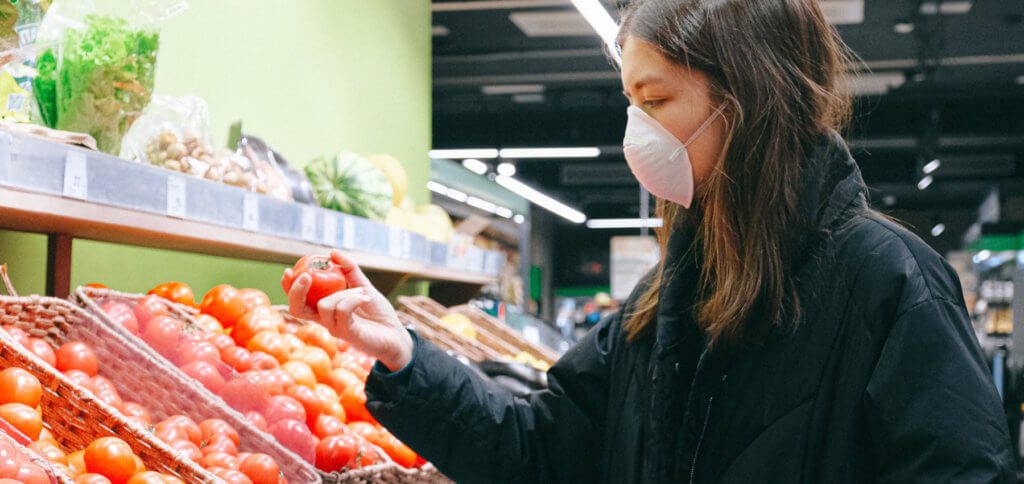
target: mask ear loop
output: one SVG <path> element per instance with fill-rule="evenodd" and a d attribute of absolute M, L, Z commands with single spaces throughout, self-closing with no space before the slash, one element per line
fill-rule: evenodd
<path fill-rule="evenodd" d="M 688 147 L 693 141 L 707 130 L 726 107 L 725 103 L 722 103 L 709 117 L 694 133 L 684 144 L 684 147 Z"/>

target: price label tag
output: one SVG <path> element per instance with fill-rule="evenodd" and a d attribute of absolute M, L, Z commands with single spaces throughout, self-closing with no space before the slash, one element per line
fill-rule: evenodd
<path fill-rule="evenodd" d="M 343 224 L 342 227 L 342 247 L 346 249 L 355 249 L 355 234 L 356 236 L 355 221 L 349 217 L 342 217 Z"/>
<path fill-rule="evenodd" d="M 323 244 L 332 247 L 337 247 L 337 216 L 331 213 L 324 213 L 323 222 Z"/>
<path fill-rule="evenodd" d="M 532 343 L 536 344 L 540 344 L 540 336 L 539 331 L 536 327 L 532 326 L 525 326 L 523 329 L 523 335 L 526 340 Z"/>
<path fill-rule="evenodd" d="M 258 199 L 255 194 L 245 194 L 243 201 L 243 229 L 250 231 L 259 231 L 259 212 Z"/>
<path fill-rule="evenodd" d="M 388 227 L 388 252 L 391 257 L 403 257 L 402 250 L 402 230 L 396 227 Z"/>
<path fill-rule="evenodd" d="M 76 151 L 69 151 L 66 156 L 63 191 L 64 196 L 72 198 L 83 199 L 87 198 L 88 189 L 87 168 L 87 159 L 84 154 Z"/>
<path fill-rule="evenodd" d="M 169 217 L 185 218 L 187 205 L 186 194 L 186 179 L 175 176 L 169 176 L 167 180 L 167 213 Z"/>
<path fill-rule="evenodd" d="M 316 213 L 314 208 L 309 206 L 302 206 L 301 223 L 301 237 L 305 240 L 312 241 L 316 241 Z"/>

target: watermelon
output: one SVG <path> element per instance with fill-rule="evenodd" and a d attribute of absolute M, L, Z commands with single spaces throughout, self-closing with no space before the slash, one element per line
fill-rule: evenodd
<path fill-rule="evenodd" d="M 376 220 L 384 220 L 392 206 L 392 187 L 385 175 L 370 161 L 356 153 L 348 152 L 341 152 L 329 158 L 323 157 L 316 158 L 305 167 L 305 171 L 312 185 L 320 205 L 326 208 Z"/>

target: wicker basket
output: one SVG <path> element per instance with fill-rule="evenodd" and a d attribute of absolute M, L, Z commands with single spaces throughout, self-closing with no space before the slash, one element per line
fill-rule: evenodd
<path fill-rule="evenodd" d="M 149 469 L 175 475 L 188 482 L 217 482 L 215 477 L 192 462 L 179 456 L 167 445 L 159 440 L 146 429 L 131 421 L 126 420 L 117 410 L 93 396 L 89 391 L 77 386 L 56 370 L 18 344 L 5 331 L 0 331 L 0 366 L 25 368 L 38 378 L 43 388 L 41 404 L 44 422 L 59 444 L 68 451 L 83 449 L 95 439 L 106 436 L 115 436 L 128 443 Z M 104 375 L 110 377 L 127 370 L 134 379 L 145 380 L 130 369 L 116 367 L 128 345 L 112 334 L 106 335 L 113 338 L 99 344 L 98 337 L 86 338 L 80 328 L 102 326 L 81 309 L 64 300 L 37 296 L 22 297 L 12 296 L 0 296 L 0 324 L 17 326 L 35 337 L 40 337 L 52 344 L 71 339 L 79 339 L 89 342 L 97 353 L 102 356 L 107 367 Z M 165 378 L 153 382 L 155 387 L 159 383 Z"/>
<path fill-rule="evenodd" d="M 99 306 L 103 300 L 136 301 L 143 295 L 121 293 L 111 290 L 80 287 L 75 291 L 74 300 L 104 324 L 92 323 L 93 327 L 79 329 L 79 338 L 88 342 L 99 351 L 119 351 L 133 354 L 134 361 L 130 368 L 117 368 L 108 376 L 121 391 L 128 395 L 147 395 L 146 405 L 151 411 L 155 419 L 162 419 L 174 414 L 183 414 L 198 422 L 210 418 L 217 418 L 227 422 L 238 431 L 240 438 L 239 451 L 268 454 L 276 460 L 290 483 L 320 483 L 318 472 L 306 461 L 281 445 L 269 435 L 252 427 L 244 416 L 224 403 L 220 398 L 186 375 L 147 344 L 110 320 Z M 185 307 L 167 301 L 174 315 L 188 324 L 195 324 Z M 95 340 L 116 341 L 121 350 L 96 346 L 106 344 Z"/>
<path fill-rule="evenodd" d="M 444 334 L 447 340 L 453 342 L 455 346 L 452 350 L 474 361 L 495 360 L 506 360 L 511 359 L 513 355 L 502 349 L 486 344 L 485 340 L 467 338 L 449 331 L 432 309 L 429 304 L 421 304 L 423 298 L 433 303 L 433 301 L 426 298 L 416 297 L 399 297 L 400 310 L 415 319 L 418 324 L 413 325 L 414 329 L 420 329 L 420 325 L 429 329 L 426 333 L 421 332 L 427 339 L 432 341 L 430 332 Z M 478 330 L 478 339 L 481 335 Z"/>
<path fill-rule="evenodd" d="M 177 411 L 190 416 L 195 412 L 218 412 L 218 416 L 204 418 L 222 418 L 238 430 L 242 441 L 241 451 L 267 453 L 278 461 L 290 482 L 319 482 L 332 483 L 355 482 L 414 483 L 433 482 L 450 482 L 433 467 L 428 465 L 421 469 L 406 469 L 393 462 L 382 450 L 377 452 L 383 462 L 369 467 L 343 472 L 326 473 L 314 468 L 296 454 L 280 445 L 273 437 L 252 427 L 243 416 L 197 382 L 187 376 L 145 342 L 112 321 L 100 308 L 100 302 L 107 298 L 125 301 L 138 301 L 144 295 L 124 293 L 107 289 L 80 287 L 75 291 L 74 300 L 104 323 L 105 330 L 115 332 L 161 367 L 161 373 L 172 375 L 201 395 L 202 400 L 194 397 L 181 403 L 189 408 Z M 197 313 L 193 308 L 166 301 L 173 315 L 195 330 L 201 330 L 193 318 Z M 289 323 L 296 324 L 306 323 L 289 315 L 286 309 L 277 308 Z M 247 450 L 246 445 L 252 446 L 257 450 Z"/>
<path fill-rule="evenodd" d="M 536 359 L 553 365 L 559 357 L 554 351 L 546 347 L 531 342 L 525 339 L 522 334 L 488 314 L 478 308 L 467 305 L 453 306 L 450 311 L 465 315 L 480 329 L 484 329 L 494 336 L 500 339 L 517 352 L 525 352 L 530 354 Z"/>
<path fill-rule="evenodd" d="M 25 446 L 9 434 L 7 428 L 0 432 L 0 441 L 14 446 L 21 453 L 31 461 L 42 468 L 47 473 L 51 483 L 60 484 L 73 484 L 73 479 L 65 472 L 66 468 L 53 466 L 51 463 L 33 450 Z M 14 432 L 18 431 L 6 424 L 6 422 L 0 421 L 0 425 L 7 427 Z M 21 438 L 28 440 L 22 434 Z"/>

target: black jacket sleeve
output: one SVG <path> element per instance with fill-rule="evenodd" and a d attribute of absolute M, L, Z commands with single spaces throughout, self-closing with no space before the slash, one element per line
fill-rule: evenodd
<path fill-rule="evenodd" d="M 594 482 L 598 467 L 593 460 L 600 453 L 608 390 L 610 352 L 619 317 L 617 313 L 602 321 L 548 371 L 549 389 L 519 398 L 482 377 L 433 345 L 417 338 L 413 361 L 400 372 L 389 374 L 376 367 L 367 380 L 367 408 L 379 422 L 457 482 Z"/>
<path fill-rule="evenodd" d="M 916 304 L 899 316 L 891 329 L 865 393 L 872 450 L 880 482 L 1014 482 L 1014 465 L 1006 422 L 1001 403 L 962 305 L 942 298 L 932 298 Z"/>

